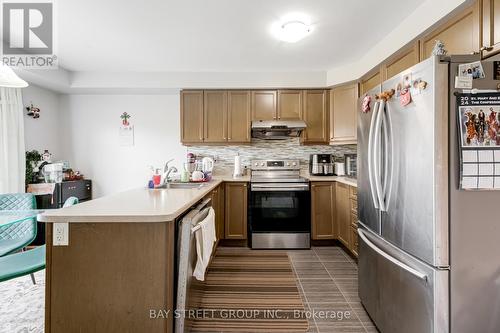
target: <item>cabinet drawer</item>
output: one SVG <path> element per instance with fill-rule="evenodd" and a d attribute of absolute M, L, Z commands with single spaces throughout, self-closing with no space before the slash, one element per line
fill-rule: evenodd
<path fill-rule="evenodd" d="M 351 212 L 351 226 L 356 227 L 357 227 L 358 218 L 357 214 L 355 214 Z"/>
<path fill-rule="evenodd" d="M 350 249 L 353 254 L 357 257 L 358 255 L 358 250 L 359 246 L 358 239 L 357 227 L 355 227 L 351 226 L 350 230 L 351 234 L 350 244 L 351 248 Z"/>
<path fill-rule="evenodd" d="M 349 189 L 350 198 L 356 200 L 357 200 L 357 188 L 352 186 L 349 187 L 350 191 Z"/>
<path fill-rule="evenodd" d="M 357 214 L 358 203 L 357 200 L 351 198 L 350 201 L 351 212 Z"/>

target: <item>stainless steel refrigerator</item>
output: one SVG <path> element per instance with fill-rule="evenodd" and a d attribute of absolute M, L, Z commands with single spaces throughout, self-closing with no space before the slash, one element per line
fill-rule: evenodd
<path fill-rule="evenodd" d="M 460 64 L 477 61 L 479 56 L 454 56 L 450 57 L 432 57 L 393 77 L 360 98 L 358 112 L 358 151 L 359 295 L 362 303 L 378 328 L 383 333 L 500 332 L 500 191 L 460 191 L 459 136 L 457 132 L 457 115 L 454 82 Z M 486 78 L 473 80 L 474 88 L 495 89 L 500 81 L 493 81 L 493 61 L 482 62 Z M 375 99 L 375 95 L 393 89 L 395 94 L 386 101 Z M 405 106 L 405 88 L 410 85 L 411 102 Z"/>

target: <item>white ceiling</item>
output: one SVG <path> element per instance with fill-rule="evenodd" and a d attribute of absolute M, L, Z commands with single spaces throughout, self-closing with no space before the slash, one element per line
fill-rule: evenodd
<path fill-rule="evenodd" d="M 58 45 L 59 65 L 71 71 L 135 71 L 139 72 L 158 71 L 194 72 L 199 71 L 239 72 L 252 71 L 323 71 L 352 62 L 361 57 L 414 11 L 421 2 L 412 0 L 184 0 L 148 0 L 144 1 L 120 0 L 57 0 Z M 294 45 L 275 40 L 269 31 L 272 23 L 288 12 L 300 12 L 310 15 L 315 31 L 308 37 Z"/>

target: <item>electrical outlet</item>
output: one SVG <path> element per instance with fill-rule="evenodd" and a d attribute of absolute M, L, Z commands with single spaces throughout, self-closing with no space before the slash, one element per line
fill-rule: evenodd
<path fill-rule="evenodd" d="M 54 223 L 53 226 L 53 245 L 56 246 L 68 246 L 69 244 L 69 225 L 66 221 L 65 223 Z"/>

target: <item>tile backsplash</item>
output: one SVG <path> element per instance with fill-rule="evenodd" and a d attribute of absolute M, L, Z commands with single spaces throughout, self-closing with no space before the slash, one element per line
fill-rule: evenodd
<path fill-rule="evenodd" d="M 187 152 L 191 152 L 200 157 L 210 156 L 216 160 L 214 173 L 221 173 L 232 172 L 233 168 L 234 158 L 239 152 L 243 166 L 249 166 L 251 160 L 258 159 L 299 159 L 301 162 L 301 167 L 305 169 L 308 168 L 309 158 L 309 154 L 322 153 L 332 154 L 341 159 L 344 154 L 356 153 L 356 145 L 342 145 L 338 146 L 318 145 L 300 145 L 299 138 L 291 138 L 283 140 L 264 140 L 253 138 L 251 145 L 243 145 L 235 146 L 231 145 L 211 146 L 193 146 L 187 147 Z"/>

